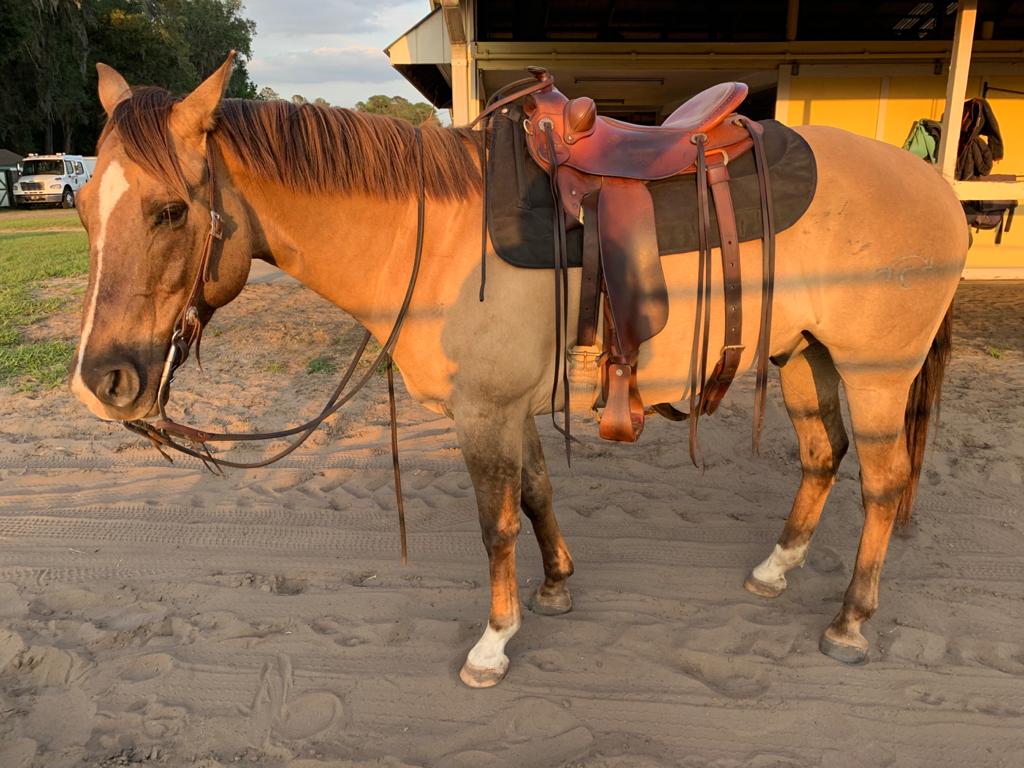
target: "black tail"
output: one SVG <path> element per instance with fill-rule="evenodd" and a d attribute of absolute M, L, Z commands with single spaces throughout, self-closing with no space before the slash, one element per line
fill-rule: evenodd
<path fill-rule="evenodd" d="M 925 362 L 910 388 L 905 417 L 905 433 L 911 465 L 909 480 L 898 503 L 896 521 L 897 528 L 904 528 L 910 521 L 918 487 L 923 461 L 930 418 L 934 410 L 937 419 L 943 378 L 951 352 L 953 307 L 951 303 L 933 340 Z"/>

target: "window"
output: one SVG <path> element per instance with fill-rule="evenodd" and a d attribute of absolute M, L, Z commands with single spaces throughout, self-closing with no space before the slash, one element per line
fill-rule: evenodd
<path fill-rule="evenodd" d="M 73 175 L 74 172 L 71 161 L 64 160 L 65 167 L 65 171 L 66 175 Z"/>
<path fill-rule="evenodd" d="M 39 175 L 60 175 L 62 172 L 62 163 L 57 160 L 32 159 L 24 161 L 21 173 L 22 176 Z"/>
<path fill-rule="evenodd" d="M 83 175 L 85 171 L 83 164 L 79 162 L 75 162 L 74 165 L 76 174 Z"/>

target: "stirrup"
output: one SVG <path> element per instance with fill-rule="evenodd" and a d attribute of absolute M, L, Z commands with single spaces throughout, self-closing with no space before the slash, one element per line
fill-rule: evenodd
<path fill-rule="evenodd" d="M 644 428 L 644 410 L 637 387 L 635 367 L 623 363 L 610 362 L 606 368 L 608 393 L 605 408 L 600 420 L 599 433 L 602 439 L 623 442 L 636 442 Z"/>

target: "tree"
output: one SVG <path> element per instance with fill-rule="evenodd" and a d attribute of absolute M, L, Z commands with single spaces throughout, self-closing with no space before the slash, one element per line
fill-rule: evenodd
<path fill-rule="evenodd" d="M 63 146 L 65 150 L 84 149 L 94 142 L 105 118 L 97 103 L 95 63 L 100 60 L 118 69 L 131 84 L 156 84 L 178 93 L 188 92 L 222 63 L 229 49 L 239 52 L 227 95 L 244 98 L 258 97 L 246 67 L 255 30 L 255 23 L 245 17 L 241 0 L 0 0 L 0 28 L 4 33 L 4 46 L 0 46 L 0 83 L 4 83 L 0 107 L 0 142 L 24 153 Z"/>
<path fill-rule="evenodd" d="M 35 20 L 33 6 L 29 3 L 0 1 L 0 28 L 3 32 L 4 41 L 0 48 L 0 80 L 3 84 L 3 95 L 0 99 L 0 146 L 7 145 L 23 154 L 38 147 L 33 138 L 34 133 L 41 128 L 42 123 L 37 110 L 26 111 L 25 106 L 34 103 L 34 74 L 31 63 L 23 49 L 23 43 L 34 31 Z"/>
<path fill-rule="evenodd" d="M 275 90 L 268 86 L 266 86 L 259 90 L 256 98 L 260 100 L 267 101 L 278 100 L 282 97 Z"/>
<path fill-rule="evenodd" d="M 374 95 L 365 101 L 361 101 L 356 104 L 356 110 L 373 114 L 385 115 L 405 120 L 416 125 L 420 125 L 431 120 L 439 123 L 436 110 L 432 105 L 422 102 L 412 103 L 403 97 L 397 96 Z"/>
<path fill-rule="evenodd" d="M 43 130 L 43 147 L 48 153 L 54 150 L 54 121 L 60 121 L 65 127 L 65 145 L 70 143 L 70 129 L 82 115 L 88 53 L 88 35 L 81 8 L 72 0 L 32 0 L 22 7 L 28 12 L 18 20 L 22 23 L 21 34 L 15 41 L 15 50 L 30 63 L 34 114 L 32 118 Z"/>

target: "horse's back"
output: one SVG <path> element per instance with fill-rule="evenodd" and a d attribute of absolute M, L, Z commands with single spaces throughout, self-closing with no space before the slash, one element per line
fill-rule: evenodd
<path fill-rule="evenodd" d="M 880 357 L 902 360 L 900 376 L 916 373 L 954 293 L 966 256 L 969 235 L 962 209 L 950 185 L 927 163 L 900 148 L 829 126 L 802 126 L 796 129 L 812 148 L 817 168 L 817 187 L 811 204 L 801 219 L 777 236 L 776 285 L 772 329 L 772 355 L 785 360 L 812 335 L 827 345 L 839 362 L 871 367 Z M 670 295 L 669 321 L 664 331 L 641 348 L 639 381 L 645 402 L 681 399 L 687 387 L 686 371 L 693 334 L 696 253 L 672 254 L 662 260 Z M 752 365 L 757 342 L 762 257 L 760 240 L 740 244 L 743 279 L 743 369 Z M 720 264 L 714 263 L 711 315 L 711 349 L 718 349 L 724 336 Z"/>
<path fill-rule="evenodd" d="M 948 251 L 953 260 L 965 258 L 968 242 L 968 230 L 962 207 L 950 184 L 943 179 L 935 167 L 899 147 L 829 126 L 801 126 L 795 129 L 808 143 L 814 152 L 818 179 L 815 199 L 805 218 L 814 220 L 818 214 L 841 213 L 846 223 L 861 221 L 875 225 L 890 220 L 894 229 L 904 229 L 909 239 L 926 233 L 925 241 L 943 240 L 942 251 Z M 885 234 L 894 234 L 887 226 Z M 920 250 L 922 246 L 916 243 L 913 248 Z"/>

